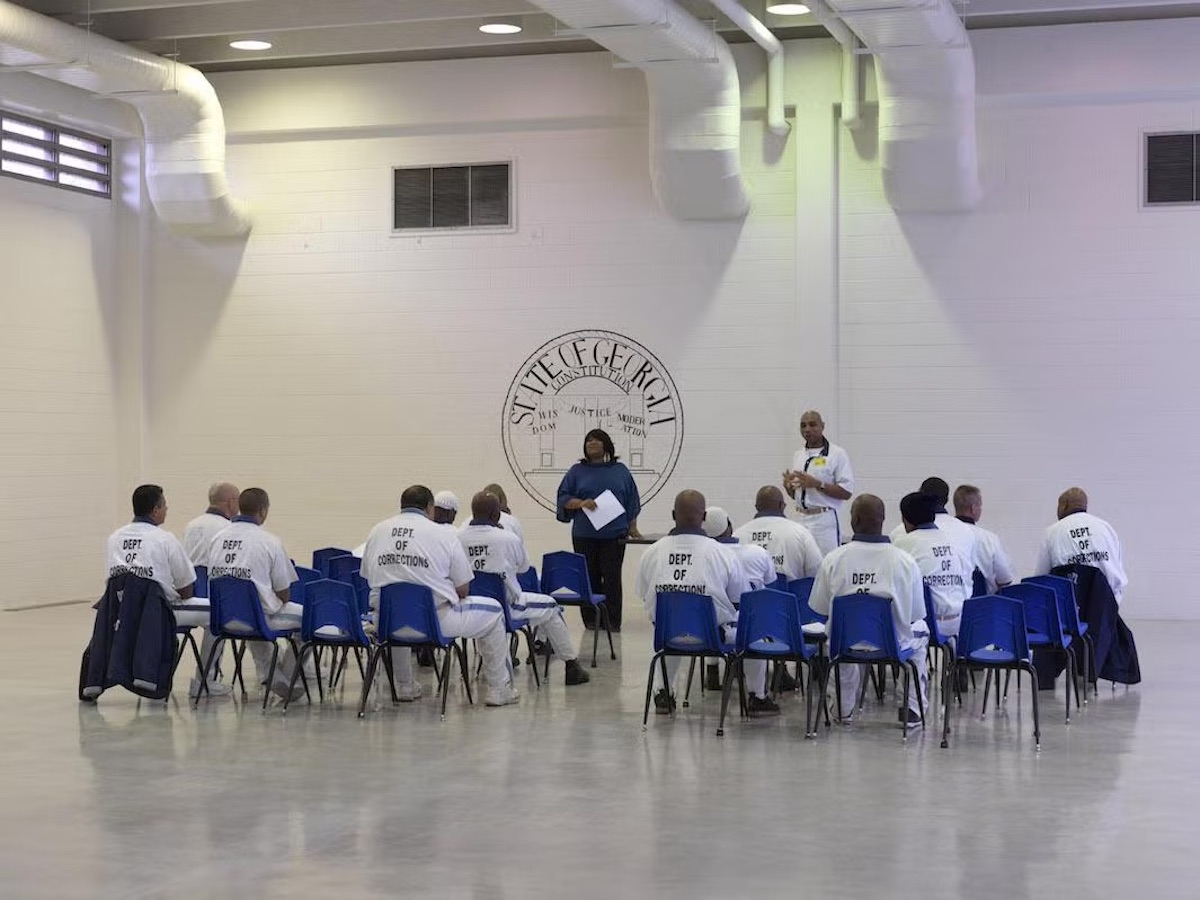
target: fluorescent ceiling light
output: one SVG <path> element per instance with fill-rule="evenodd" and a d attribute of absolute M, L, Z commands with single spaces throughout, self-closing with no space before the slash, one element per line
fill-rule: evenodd
<path fill-rule="evenodd" d="M 795 16 L 808 14 L 810 10 L 808 6 L 798 3 L 772 3 L 767 5 L 766 10 L 769 13 L 782 16 Z"/>
<path fill-rule="evenodd" d="M 521 25 L 514 22 L 499 21 L 482 24 L 479 28 L 480 31 L 487 34 L 500 35 L 510 35 L 519 33 L 523 30 Z"/>
<path fill-rule="evenodd" d="M 239 50 L 267 50 L 272 48 L 272 43 L 268 41 L 256 39 L 232 40 L 229 45 L 231 48 Z"/>

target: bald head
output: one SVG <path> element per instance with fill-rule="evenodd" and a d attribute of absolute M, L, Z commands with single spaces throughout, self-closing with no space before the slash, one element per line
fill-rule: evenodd
<path fill-rule="evenodd" d="M 501 510 L 505 512 L 509 512 L 507 498 L 504 490 L 498 483 L 492 483 L 485 486 L 481 492 L 493 494 L 499 501 Z"/>
<path fill-rule="evenodd" d="M 219 511 L 229 519 L 238 514 L 238 503 L 240 492 L 236 486 L 227 482 L 221 482 L 212 485 L 208 492 L 208 499 L 209 507 Z"/>
<path fill-rule="evenodd" d="M 821 446 L 824 439 L 825 423 L 820 413 L 815 410 L 808 410 L 801 414 L 800 427 L 801 434 L 805 441 L 806 447 L 813 448 Z"/>
<path fill-rule="evenodd" d="M 493 493 L 485 490 L 477 493 L 472 497 L 471 508 L 473 520 L 478 521 L 485 521 L 496 525 L 500 518 L 500 499 Z"/>
<path fill-rule="evenodd" d="M 1080 512 L 1086 512 L 1088 508 L 1088 497 L 1084 490 L 1078 487 L 1072 487 L 1063 492 L 1058 499 L 1057 516 L 1060 520 L 1073 513 Z"/>
<path fill-rule="evenodd" d="M 855 535 L 881 535 L 885 518 L 885 507 L 883 501 L 878 497 L 871 494 L 860 494 L 855 497 L 851 507 L 851 522 L 852 530 Z"/>
<path fill-rule="evenodd" d="M 684 529 L 701 529 L 704 521 L 707 503 L 703 494 L 694 490 L 685 490 L 676 495 L 673 510 L 673 518 L 677 528 Z"/>
<path fill-rule="evenodd" d="M 780 488 L 768 485 L 760 488 L 756 494 L 755 503 L 756 512 L 760 514 L 782 514 L 785 508 L 785 502 L 783 494 Z"/>

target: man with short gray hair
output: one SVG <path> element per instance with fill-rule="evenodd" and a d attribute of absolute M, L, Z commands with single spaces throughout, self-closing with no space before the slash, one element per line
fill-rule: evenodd
<path fill-rule="evenodd" d="M 208 552 L 214 536 L 230 524 L 231 519 L 239 513 L 238 503 L 240 491 L 236 486 L 228 482 L 220 482 L 211 486 L 208 492 L 208 507 L 204 513 L 190 521 L 186 526 L 182 542 L 184 549 L 193 565 L 206 565 Z"/>

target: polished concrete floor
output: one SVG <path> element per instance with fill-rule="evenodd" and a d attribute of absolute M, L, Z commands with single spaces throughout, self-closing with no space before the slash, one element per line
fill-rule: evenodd
<path fill-rule="evenodd" d="M 1193 649 L 1200 640 L 1200 624 L 1135 623 L 1146 681 L 1134 689 L 1108 689 L 1064 726 L 1061 689 L 1045 698 L 1041 754 L 1033 752 L 1028 688 L 994 715 L 956 717 L 952 749 L 941 750 L 935 729 L 901 744 L 893 703 L 869 706 L 865 720 L 805 742 L 800 697 L 785 699 L 783 718 L 732 723 L 723 739 L 715 737 L 716 701 L 711 695 L 671 720 L 654 717 L 643 734 L 640 715 L 651 632 L 645 623 L 628 622 L 616 664 L 603 657 L 590 685 L 565 689 L 559 664 L 540 693 L 521 667 L 522 704 L 502 709 L 469 708 L 456 692 L 444 724 L 431 698 L 357 719 L 351 693 L 320 706 L 295 705 L 287 715 L 229 701 L 208 703 L 194 713 L 185 702 L 151 703 L 115 689 L 93 706 L 75 700 L 79 655 L 90 628 L 91 610 L 76 606 L 1 615 L 0 898 L 347 898 L 413 896 L 448 898 L 834 897 L 951 898 L 1091 897 L 1196 898 L 1200 893 L 1200 780 L 1194 775 L 1200 719 Z"/>

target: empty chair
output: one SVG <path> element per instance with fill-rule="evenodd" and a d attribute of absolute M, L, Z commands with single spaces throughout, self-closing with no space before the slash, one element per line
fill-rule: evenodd
<path fill-rule="evenodd" d="M 510 655 L 515 654 L 518 648 L 519 637 L 523 634 L 526 639 L 528 655 L 531 660 L 534 656 L 534 641 L 532 628 L 526 624 L 513 620 L 503 576 L 495 573 L 476 571 L 470 583 L 469 592 L 472 596 L 488 597 L 500 603 L 504 617 L 505 629 L 510 637 Z M 540 676 L 537 670 L 536 659 L 532 665 L 536 686 L 540 689 Z M 547 672 L 549 668 L 549 655 L 546 662 Z"/>
<path fill-rule="evenodd" d="M 326 547 L 314 551 L 312 568 L 321 573 L 322 577 L 328 577 L 328 561 L 334 557 L 346 555 L 352 555 L 350 550 L 334 547 Z"/>
<path fill-rule="evenodd" d="M 1036 575 L 1022 579 L 1022 582 L 1034 583 L 1049 587 L 1055 591 L 1058 601 L 1064 632 L 1080 642 L 1083 650 L 1083 666 L 1084 682 L 1083 703 L 1087 704 L 1087 687 L 1089 682 L 1095 684 L 1098 690 L 1097 673 L 1093 672 L 1094 646 L 1094 639 L 1089 633 L 1089 625 L 1081 620 L 1075 592 L 1075 584 L 1070 578 L 1054 575 Z"/>
<path fill-rule="evenodd" d="M 1071 693 L 1073 688 L 1078 702 L 1078 684 L 1074 651 L 1071 636 L 1064 633 L 1058 599 L 1054 589 L 1040 584 L 1022 582 L 1008 585 L 1000 589 L 1000 595 L 1018 600 L 1024 605 L 1024 618 L 1027 629 L 1027 641 L 1030 649 L 1062 654 L 1066 659 L 1069 682 L 1065 689 L 1066 701 L 1066 723 L 1070 724 L 1070 711 Z"/>
<path fill-rule="evenodd" d="M 321 682 L 319 653 L 322 648 L 331 647 L 335 650 L 370 649 L 370 642 L 363 629 L 353 588 L 344 582 L 323 579 L 305 584 L 306 598 L 301 627 L 301 645 L 283 708 L 286 713 L 297 677 L 301 674 L 304 660 L 307 655 L 313 655 L 317 664 L 315 668 L 320 699 L 324 701 L 324 690 Z"/>
<path fill-rule="evenodd" d="M 954 683 L 948 680 L 950 672 L 953 667 L 955 655 L 954 644 L 950 637 L 942 635 L 938 625 L 938 619 L 929 587 L 924 585 L 925 621 L 929 630 L 928 649 L 930 656 L 938 655 L 938 669 L 941 674 L 941 691 L 950 691 Z"/>
<path fill-rule="evenodd" d="M 654 638 L 654 651 L 649 668 L 642 729 L 647 727 L 649 711 L 654 685 L 655 665 L 660 667 L 669 710 L 673 710 L 672 673 L 668 671 L 667 658 L 682 658 L 711 657 L 725 661 L 728 666 L 735 653 L 735 645 L 723 639 L 716 618 L 716 609 L 711 597 L 701 594 L 671 591 L 657 593 Z M 744 693 L 744 684 L 739 690 Z"/>
<path fill-rule="evenodd" d="M 596 608 L 598 625 L 602 625 L 606 633 L 612 660 L 616 659 L 608 611 L 604 595 L 592 592 L 584 555 L 565 551 L 556 551 L 544 555 L 541 579 L 541 592 L 550 596 L 561 606 L 579 606 L 588 605 Z M 593 647 L 592 668 L 596 667 L 599 631 L 598 627 L 593 633 Z"/>
<path fill-rule="evenodd" d="M 350 575 L 360 573 L 361 567 L 361 559 L 349 554 L 333 557 L 327 561 L 328 579 L 350 582 Z"/>

